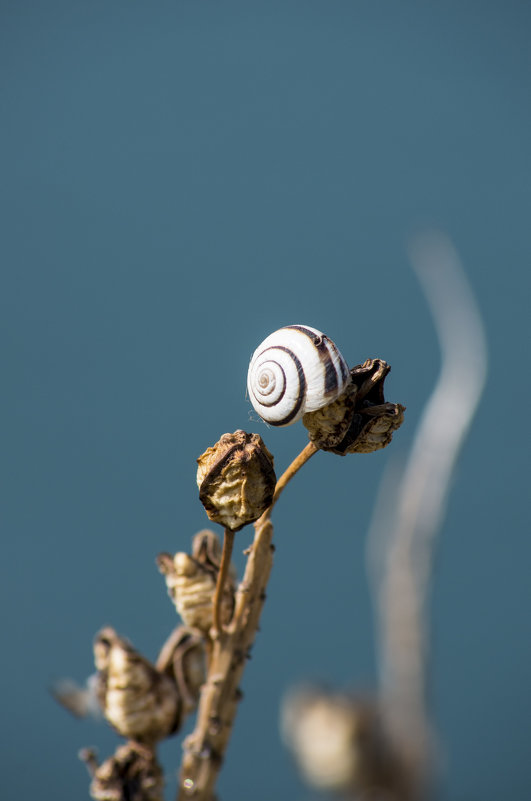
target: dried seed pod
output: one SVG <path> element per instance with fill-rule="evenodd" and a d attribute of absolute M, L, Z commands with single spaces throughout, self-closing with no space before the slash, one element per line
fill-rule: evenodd
<path fill-rule="evenodd" d="M 391 746 L 390 740 L 385 731 L 377 704 L 370 699 L 361 699 L 341 693 L 335 693 L 315 687 L 307 687 L 292 691 L 283 702 L 281 724 L 284 741 L 293 754 L 303 777 L 309 785 L 321 791 L 334 792 L 362 798 L 388 798 L 397 801 L 411 801 L 412 785 L 406 769 Z"/>
<path fill-rule="evenodd" d="M 390 366 L 382 359 L 369 359 L 363 364 L 350 369 L 351 382 L 344 393 L 333 403 L 315 412 L 304 415 L 303 422 L 308 430 L 311 441 L 319 448 L 342 455 L 349 453 L 368 453 L 386 447 L 403 421 L 404 406 L 385 402 L 383 390 L 385 378 L 390 370 Z"/>
<path fill-rule="evenodd" d="M 194 537 L 194 547 L 202 561 L 180 551 L 172 558 L 170 554 L 162 553 L 157 559 L 158 568 L 165 576 L 168 592 L 174 603 L 178 613 L 186 625 L 198 629 L 206 634 L 209 632 L 213 619 L 213 601 L 219 567 L 215 564 L 221 547 L 214 533 L 205 530 Z M 225 584 L 222 602 L 221 615 L 223 624 L 230 622 L 234 606 L 234 569 Z"/>
<path fill-rule="evenodd" d="M 368 407 L 360 414 L 354 416 L 349 431 L 352 437 L 352 443 L 343 446 L 342 455 L 348 453 L 370 453 L 385 447 L 391 442 L 393 434 L 403 424 L 405 407 L 399 404 L 386 403 L 378 407 Z"/>
<path fill-rule="evenodd" d="M 138 743 L 130 742 L 119 747 L 113 756 L 98 766 L 95 752 L 91 749 L 83 749 L 79 755 L 86 764 L 92 779 L 90 787 L 90 794 L 95 801 L 150 801 L 163 801 L 163 773 L 153 750 Z"/>
<path fill-rule="evenodd" d="M 104 715 L 110 724 L 123 736 L 142 743 L 151 744 L 166 737 L 177 730 L 181 717 L 181 704 L 176 683 L 167 676 L 159 672 L 152 664 L 136 651 L 126 639 L 121 637 L 110 627 L 106 627 L 97 634 L 94 643 L 95 664 L 99 672 L 99 683 L 98 694 Z"/>
<path fill-rule="evenodd" d="M 233 531 L 237 531 L 245 525 L 258 519 L 271 504 L 276 482 L 272 456 L 259 436 L 239 430 L 231 434 L 224 434 L 216 445 L 207 449 L 198 459 L 197 482 L 200 490 L 199 497 L 205 508 L 210 519 Z"/>
<path fill-rule="evenodd" d="M 343 440 L 349 429 L 354 412 L 357 390 L 356 386 L 350 383 L 343 394 L 336 400 L 330 404 L 314 412 L 306 413 L 301 420 L 309 432 L 309 439 L 319 448 L 323 450 L 330 450 L 338 446 Z"/>
<path fill-rule="evenodd" d="M 201 631 L 185 626 L 181 626 L 174 630 L 162 648 L 156 663 L 156 669 L 175 680 L 183 706 L 182 711 L 183 715 L 189 715 L 197 706 L 201 687 L 206 679 L 205 639 Z"/>

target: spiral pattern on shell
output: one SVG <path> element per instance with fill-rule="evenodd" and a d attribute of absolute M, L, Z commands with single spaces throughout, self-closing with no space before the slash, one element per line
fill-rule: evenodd
<path fill-rule="evenodd" d="M 267 423 L 276 426 L 286 426 L 301 418 L 303 414 L 314 411 L 334 401 L 344 390 L 350 379 L 348 366 L 333 341 L 317 329 L 308 326 L 290 325 L 276 331 L 267 337 L 253 354 L 249 367 L 247 385 L 250 400 L 254 408 Z"/>

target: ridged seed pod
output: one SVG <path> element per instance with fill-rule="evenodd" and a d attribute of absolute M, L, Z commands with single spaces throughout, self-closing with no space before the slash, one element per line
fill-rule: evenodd
<path fill-rule="evenodd" d="M 349 453 L 370 453 L 385 447 L 390 443 L 393 434 L 403 422 L 405 407 L 399 404 L 387 403 L 384 398 L 384 381 L 391 368 L 386 362 L 380 359 L 368 359 L 361 365 L 354 367 L 350 370 L 351 381 L 342 395 L 334 402 L 314 412 L 305 414 L 302 422 L 308 430 L 311 441 L 320 449 L 342 455 Z"/>
<path fill-rule="evenodd" d="M 254 408 L 267 423 L 276 426 L 286 426 L 301 418 L 303 414 L 314 411 L 334 401 L 344 391 L 350 380 L 348 366 L 335 344 L 322 332 L 312 327 L 300 325 L 290 325 L 276 331 L 267 337 L 256 350 L 251 359 L 248 372 L 247 386 L 249 397 Z"/>
<path fill-rule="evenodd" d="M 245 525 L 258 519 L 271 504 L 276 482 L 272 456 L 258 434 L 250 434 L 240 430 L 230 434 L 224 434 L 215 445 L 207 449 L 198 459 L 197 483 L 199 487 L 199 496 L 210 519 L 233 531 L 237 531 Z"/>
<path fill-rule="evenodd" d="M 92 779 L 90 787 L 90 794 L 94 801 L 157 801 L 163 801 L 164 782 L 162 769 L 158 763 L 153 749 L 134 742 L 129 742 L 118 748 L 113 756 L 98 765 L 95 752 L 91 749 L 82 749 L 79 756 L 86 764 Z"/>
<path fill-rule="evenodd" d="M 121 637 L 109 626 L 99 632 L 94 641 L 94 654 L 96 667 L 99 672 L 98 694 L 104 715 L 110 724 L 123 736 L 141 743 L 150 744 L 166 737 L 177 730 L 181 716 L 181 704 L 176 683 L 166 675 L 159 672 L 150 662 L 137 652 L 127 640 Z"/>
<path fill-rule="evenodd" d="M 194 553 L 198 558 L 183 552 L 176 553 L 174 557 L 166 553 L 160 554 L 157 560 L 159 570 L 164 574 L 169 594 L 173 601 L 179 614 L 186 625 L 208 634 L 213 621 L 213 601 L 219 567 L 215 564 L 221 549 L 215 533 L 206 530 L 199 533 L 194 539 Z M 234 570 L 225 585 L 222 601 L 222 620 L 224 624 L 230 621 L 234 606 Z"/>
<path fill-rule="evenodd" d="M 377 704 L 370 699 L 357 698 L 341 693 L 334 693 L 318 688 L 309 687 L 292 691 L 283 702 L 281 725 L 284 742 L 293 754 L 303 777 L 308 784 L 322 792 L 333 792 L 349 798 L 372 799 L 392 799 L 396 801 L 413 801 L 411 777 L 405 765 L 398 757 L 385 730 Z"/>

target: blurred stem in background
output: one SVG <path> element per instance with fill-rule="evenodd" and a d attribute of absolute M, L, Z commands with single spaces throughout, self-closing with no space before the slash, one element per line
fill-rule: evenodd
<path fill-rule="evenodd" d="M 457 254 L 449 239 L 443 233 L 427 232 L 413 239 L 409 248 L 410 258 L 430 308 L 440 344 L 442 364 L 438 381 L 421 418 L 409 456 L 403 465 L 392 457 L 383 479 L 368 538 L 368 561 L 377 622 L 377 643 L 381 676 L 380 698 L 384 727 L 415 775 L 420 788 L 425 788 L 433 765 L 433 738 L 426 702 L 427 665 L 429 650 L 429 600 L 435 541 L 441 527 L 457 457 L 476 410 L 485 382 L 487 367 L 487 347 L 481 316 Z"/>
<path fill-rule="evenodd" d="M 308 685 L 290 690 L 282 705 L 281 725 L 284 741 L 293 753 L 303 777 L 313 788 L 349 799 L 397 801 L 418 801 L 431 795 L 436 764 L 433 732 L 427 702 L 427 668 L 429 648 L 429 594 L 436 537 L 441 526 L 457 456 L 473 417 L 485 383 L 487 358 L 485 337 L 479 312 L 454 248 L 444 235 L 433 232 L 417 237 L 409 246 L 413 266 L 430 306 L 441 349 L 442 363 L 439 379 L 423 413 L 407 460 L 392 459 L 382 481 L 367 542 L 368 565 L 376 619 L 376 639 L 381 676 L 378 695 L 373 697 Z"/>

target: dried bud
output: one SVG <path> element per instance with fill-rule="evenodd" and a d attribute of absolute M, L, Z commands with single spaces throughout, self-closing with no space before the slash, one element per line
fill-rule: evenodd
<path fill-rule="evenodd" d="M 95 663 L 99 673 L 99 683 L 98 694 L 103 712 L 107 720 L 122 736 L 144 743 L 151 744 L 176 731 L 180 723 L 181 705 L 176 683 L 167 676 L 159 672 L 152 664 L 136 651 L 126 639 L 121 637 L 109 626 L 99 632 L 94 641 L 94 651 Z"/>
<path fill-rule="evenodd" d="M 86 763 L 92 778 L 90 789 L 90 794 L 95 801 L 122 801 L 127 798 L 131 801 L 163 801 L 163 775 L 162 770 L 156 759 L 154 751 L 137 743 L 130 742 L 119 747 L 114 755 L 98 766 L 95 752 L 91 749 L 83 749 L 78 756 Z"/>
<path fill-rule="evenodd" d="M 385 732 L 377 705 L 370 700 L 361 699 L 312 687 L 291 692 L 282 704 L 282 732 L 285 743 L 294 755 L 301 773 L 308 784 L 322 791 L 330 791 L 363 798 L 386 798 L 404 801 L 411 798 L 411 788 L 404 766 L 395 753 Z"/>
<path fill-rule="evenodd" d="M 349 453 L 368 453 L 386 447 L 391 440 L 394 432 L 402 425 L 405 406 L 385 402 L 383 388 L 385 379 L 391 367 L 381 359 L 368 359 L 363 365 L 359 365 L 351 369 L 351 382 L 344 393 L 334 402 L 316 411 L 303 415 L 303 423 L 307 427 L 311 441 L 322 450 L 329 451 L 342 455 Z"/>
<path fill-rule="evenodd" d="M 272 456 L 259 435 L 238 430 L 232 434 L 224 434 L 216 445 L 207 449 L 198 460 L 197 482 L 200 490 L 199 497 L 205 508 L 210 519 L 233 531 L 237 531 L 245 525 L 258 519 L 271 504 L 276 482 Z"/>
<path fill-rule="evenodd" d="M 212 531 L 204 530 L 195 536 L 193 544 L 195 558 L 183 552 L 177 552 L 173 558 L 167 553 L 160 554 L 157 560 L 159 569 L 165 576 L 168 592 L 174 603 L 178 613 L 186 625 L 208 634 L 213 621 L 213 601 L 219 567 L 219 556 L 221 549 L 218 538 Z M 233 569 L 225 585 L 220 616 L 224 625 L 230 621 L 234 605 L 234 571 Z"/>
<path fill-rule="evenodd" d="M 183 705 L 183 715 L 190 714 L 197 706 L 200 690 L 206 679 L 205 640 L 202 633 L 197 629 L 181 626 L 174 630 L 162 648 L 157 661 L 156 666 L 159 671 L 171 677 L 176 682 Z"/>

